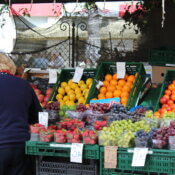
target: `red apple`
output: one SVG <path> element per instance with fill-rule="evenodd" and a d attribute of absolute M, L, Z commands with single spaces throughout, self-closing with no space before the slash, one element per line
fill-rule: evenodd
<path fill-rule="evenodd" d="M 160 100 L 161 105 L 162 104 L 166 104 L 167 103 L 167 99 L 165 97 L 161 97 Z"/>
<path fill-rule="evenodd" d="M 38 89 L 34 89 L 34 90 L 36 94 L 37 95 L 41 94 L 41 91 Z"/>
<path fill-rule="evenodd" d="M 47 102 L 42 102 L 42 104 L 41 104 L 44 109 L 46 106 Z"/>
<path fill-rule="evenodd" d="M 49 98 L 49 96 L 45 96 L 44 98 L 44 102 L 48 102 Z"/>
<path fill-rule="evenodd" d="M 39 94 L 38 97 L 39 102 L 42 103 L 44 99 L 44 95 L 43 94 Z"/>
<path fill-rule="evenodd" d="M 46 91 L 46 95 L 49 95 L 49 97 L 52 93 L 52 88 L 48 88 Z"/>

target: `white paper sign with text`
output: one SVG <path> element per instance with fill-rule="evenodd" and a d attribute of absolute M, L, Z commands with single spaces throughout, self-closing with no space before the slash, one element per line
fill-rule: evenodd
<path fill-rule="evenodd" d="M 76 67 L 74 75 L 72 81 L 76 83 L 78 83 L 81 79 L 83 74 L 84 68 L 78 67 Z"/>
<path fill-rule="evenodd" d="M 125 62 L 117 62 L 116 65 L 117 73 L 117 77 L 118 79 L 123 78 L 125 77 L 126 71 L 126 66 L 125 68 L 126 64 Z"/>
<path fill-rule="evenodd" d="M 39 112 L 39 124 L 41 124 L 45 126 L 46 129 L 48 126 L 48 112 Z"/>
<path fill-rule="evenodd" d="M 49 69 L 49 84 L 53 84 L 57 82 L 57 70 L 53 69 Z"/>
<path fill-rule="evenodd" d="M 82 163 L 83 157 L 83 144 L 81 143 L 72 143 L 70 157 L 70 161 L 73 162 L 78 163 Z"/>
<path fill-rule="evenodd" d="M 132 162 L 132 166 L 135 167 L 144 167 L 146 159 L 146 157 L 148 153 L 148 148 L 134 148 L 134 150 Z"/>

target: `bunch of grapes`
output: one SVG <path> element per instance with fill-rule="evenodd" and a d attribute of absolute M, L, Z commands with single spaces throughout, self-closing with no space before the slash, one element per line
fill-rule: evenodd
<path fill-rule="evenodd" d="M 85 105 L 81 104 L 78 104 L 80 105 L 77 105 L 76 110 L 76 112 L 84 112 L 88 109 L 87 108 Z"/>
<path fill-rule="evenodd" d="M 109 118 L 110 122 L 117 120 L 132 120 L 134 122 L 141 120 L 144 116 L 144 114 L 135 112 L 131 112 L 126 109 L 123 105 L 119 104 L 113 104 L 110 109 L 111 113 L 110 120 Z"/>
<path fill-rule="evenodd" d="M 100 132 L 99 140 L 104 146 L 111 145 L 115 146 L 114 145 L 122 147 L 128 147 L 132 146 L 132 142 L 134 138 L 134 133 L 142 129 L 146 132 L 149 132 L 150 130 L 149 125 L 146 125 L 144 121 L 140 121 L 136 122 L 135 123 L 130 120 L 122 120 L 120 121 L 116 121 L 112 122 L 110 126 L 108 127 L 104 127 L 101 133 Z"/>
<path fill-rule="evenodd" d="M 89 105 L 89 109 L 93 111 L 98 112 L 104 114 L 109 112 L 110 110 L 109 104 L 105 103 L 107 104 L 97 103 L 95 104 L 93 103 Z"/>
<path fill-rule="evenodd" d="M 52 103 L 47 103 L 46 106 L 46 110 L 54 110 L 58 111 L 60 108 L 60 103 L 58 102 L 50 102 Z"/>

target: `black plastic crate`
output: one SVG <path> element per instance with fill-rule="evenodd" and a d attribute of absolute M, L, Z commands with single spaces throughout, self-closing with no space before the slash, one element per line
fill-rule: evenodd
<path fill-rule="evenodd" d="M 83 162 L 82 164 L 76 163 L 72 163 L 70 162 L 70 158 L 49 157 L 37 157 L 36 160 L 36 175 L 98 175 L 98 170 L 97 161 L 95 160 L 83 160 Z"/>

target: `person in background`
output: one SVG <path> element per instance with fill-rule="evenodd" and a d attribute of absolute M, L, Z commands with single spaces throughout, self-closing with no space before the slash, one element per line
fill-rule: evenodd
<path fill-rule="evenodd" d="M 62 53 L 54 54 L 56 53 L 52 54 L 51 54 L 50 58 L 49 67 L 54 69 L 55 68 L 59 68 L 63 69 L 65 67 L 64 62 L 64 60 L 61 54 Z"/>
<path fill-rule="evenodd" d="M 13 61 L 9 57 L 5 55 L 0 53 L 0 175 L 26 175 L 25 170 L 25 142 L 30 139 L 29 124 L 34 124 L 32 123 L 38 122 L 38 112 L 42 111 L 40 104 L 32 88 L 28 82 L 18 77 L 14 76 L 16 71 L 16 67 Z"/>

